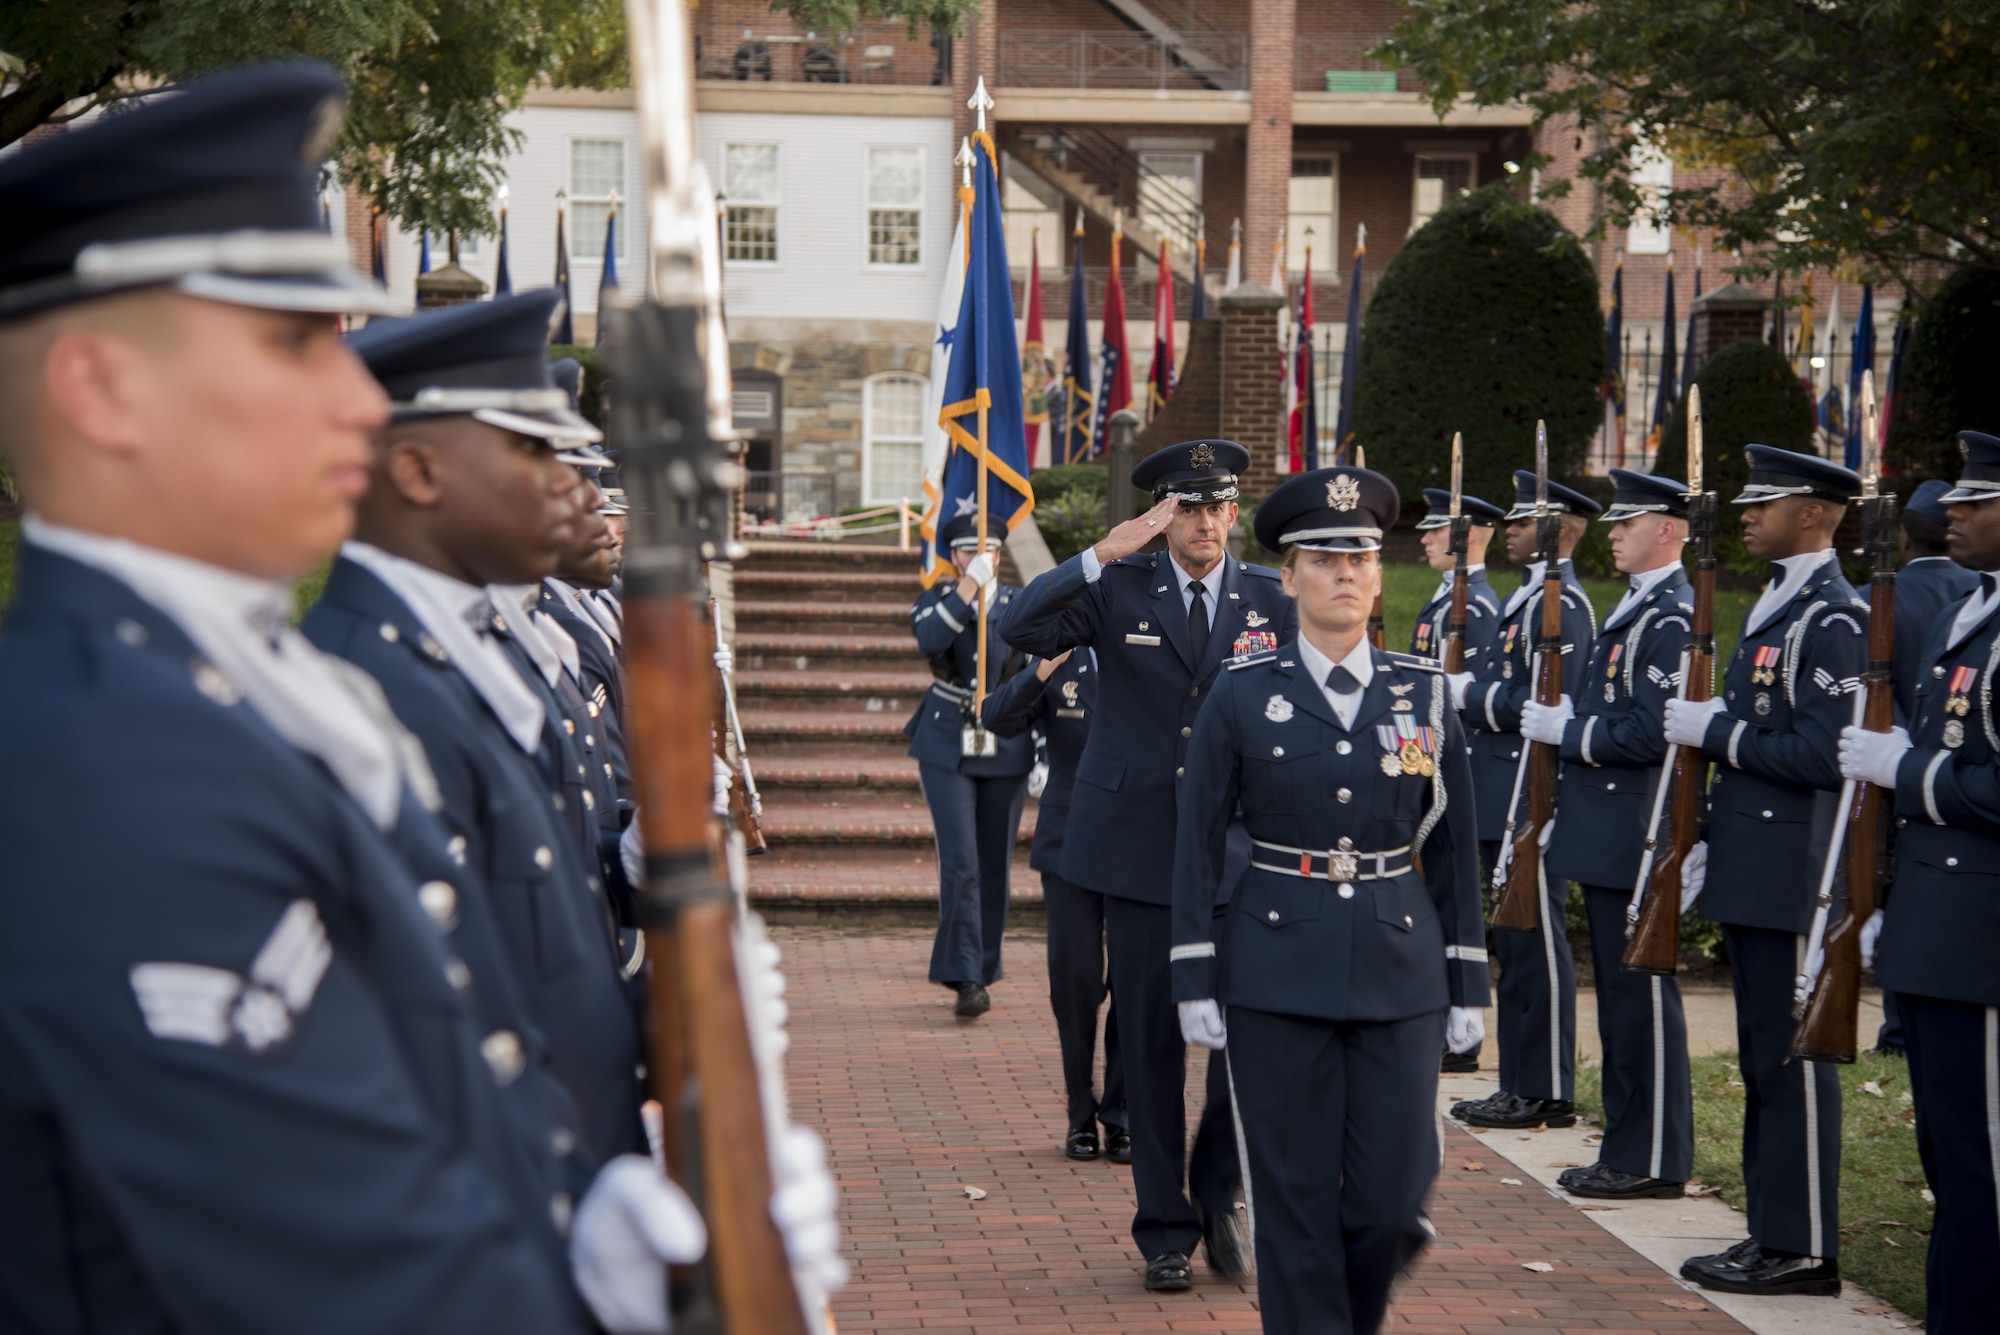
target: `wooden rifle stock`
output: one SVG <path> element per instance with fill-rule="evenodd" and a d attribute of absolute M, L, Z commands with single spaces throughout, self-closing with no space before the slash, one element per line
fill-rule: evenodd
<path fill-rule="evenodd" d="M 1861 962 L 1860 935 L 1878 905 L 1886 814 L 1882 790 L 1872 783 L 1856 782 L 1850 804 L 1837 815 L 1846 828 L 1846 902 L 1840 917 L 1828 926 L 1823 943 L 1823 964 L 1791 1044 L 1793 1055 L 1807 1060 L 1852 1063 L 1857 1059 Z M 1895 497 L 1891 494 L 1862 499 L 1865 543 L 1873 559 L 1863 728 L 1887 734 L 1893 726 L 1893 664 L 1895 621 Z"/>
<path fill-rule="evenodd" d="M 1455 674 L 1464 671 L 1469 592 L 1468 588 L 1467 559 L 1471 521 L 1468 515 L 1451 520 L 1450 531 L 1450 551 L 1454 558 L 1454 577 L 1446 623 L 1441 661 L 1445 672 Z"/>
<path fill-rule="evenodd" d="M 1496 930 L 1539 930 L 1542 916 L 1541 839 L 1543 830 L 1554 817 L 1555 791 L 1560 754 L 1556 746 L 1523 740 L 1528 749 L 1526 794 L 1529 818 L 1513 825 L 1510 861 L 1505 882 L 1496 896 L 1490 922 Z M 1560 515 L 1551 512 L 1540 519 L 1540 545 L 1545 566 L 1536 654 L 1535 701 L 1546 706 L 1559 705 L 1562 692 L 1562 584 L 1559 553 Z"/>
<path fill-rule="evenodd" d="M 1658 828 L 1648 831 L 1649 870 L 1637 916 L 1628 929 L 1628 943 L 1620 964 L 1626 972 L 1671 976 L 1678 971 L 1683 866 L 1690 851 L 1699 839 L 1704 806 L 1706 761 L 1701 746 L 1675 746 L 1671 763 L 1661 782 L 1671 783 L 1666 841 L 1662 845 Z M 1715 519 L 1717 496 L 1704 492 L 1692 501 L 1690 525 L 1696 548 L 1692 637 L 1685 665 L 1681 698 L 1695 704 L 1712 699 L 1714 664 Z"/>

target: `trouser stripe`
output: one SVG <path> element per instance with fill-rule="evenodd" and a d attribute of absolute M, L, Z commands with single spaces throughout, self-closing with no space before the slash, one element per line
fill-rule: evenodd
<path fill-rule="evenodd" d="M 1985 1040 L 1983 1053 L 1989 1157 L 1995 1185 L 1996 1215 L 2000 1215 L 2000 1008 L 1986 1007 L 1985 1012 Z"/>
<path fill-rule="evenodd" d="M 1818 1128 L 1819 1112 L 1815 1063 L 1801 1060 L 1795 1063 L 1804 1083 L 1805 1128 L 1804 1145 L 1806 1156 L 1809 1222 L 1810 1254 L 1816 1258 L 1824 1256 Z M 1803 971 L 1806 938 L 1800 935 L 1797 940 L 1797 970 Z"/>
<path fill-rule="evenodd" d="M 1656 975 L 1650 978 L 1652 1017 L 1652 1045 L 1653 1067 L 1651 1137 L 1649 1176 L 1658 1179 L 1662 1174 L 1664 1134 L 1664 1109 L 1666 1078 L 1666 1051 L 1663 1006 L 1663 979 Z"/>
<path fill-rule="evenodd" d="M 1549 1071 L 1553 1096 L 1562 1095 L 1562 1045 L 1561 982 L 1558 971 L 1553 921 L 1550 909 L 1545 861 L 1538 852 L 1538 886 L 1542 899 L 1540 915 L 1544 948 L 1549 1010 Z"/>

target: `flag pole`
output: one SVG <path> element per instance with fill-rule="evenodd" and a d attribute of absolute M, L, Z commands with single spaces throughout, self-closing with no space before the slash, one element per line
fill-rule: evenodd
<path fill-rule="evenodd" d="M 979 754 L 986 754 L 988 740 L 982 719 L 988 674 L 989 610 L 988 590 L 991 581 L 980 583 L 978 591 L 973 727 Z M 990 465 L 988 446 L 988 406 L 986 392 L 982 386 L 977 414 L 977 554 L 982 557 L 988 554 L 988 482 Z M 986 112 L 993 104 L 981 77 L 969 103 L 977 118 L 977 134 L 984 138 L 986 131 Z M 966 185 L 972 185 L 973 159 L 965 164 Z M 971 255 L 972 239 L 968 230 L 967 255 Z"/>

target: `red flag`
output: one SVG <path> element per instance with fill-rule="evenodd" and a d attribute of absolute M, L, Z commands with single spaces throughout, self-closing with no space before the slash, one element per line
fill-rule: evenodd
<path fill-rule="evenodd" d="M 1148 419 L 1162 410 L 1175 386 L 1174 305 L 1173 276 L 1170 266 L 1168 244 L 1164 236 L 1161 240 L 1156 278 L 1156 296 L 1154 313 L 1155 337 L 1152 366 L 1149 374 Z"/>
<path fill-rule="evenodd" d="M 1047 467 L 1049 463 L 1041 425 L 1049 418 L 1050 379 L 1048 359 L 1045 353 L 1037 233 L 1031 234 L 1031 264 L 1027 281 L 1022 372 L 1027 452 L 1032 467 Z"/>
<path fill-rule="evenodd" d="M 1292 330 L 1287 400 L 1287 436 L 1290 471 L 1295 473 L 1315 467 L 1318 448 L 1314 392 L 1313 320 L 1310 246 L 1306 250 L 1299 316 Z"/>
<path fill-rule="evenodd" d="M 1104 408 L 1099 418 L 1103 425 L 1103 433 L 1098 443 L 1099 449 L 1108 448 L 1108 422 L 1112 414 L 1131 405 L 1132 397 L 1129 369 L 1129 351 L 1126 333 L 1125 308 L 1120 266 L 1120 246 L 1123 230 L 1115 228 L 1111 239 L 1110 262 L 1100 347 L 1112 355 L 1106 356 L 1109 381 L 1099 386 Z"/>

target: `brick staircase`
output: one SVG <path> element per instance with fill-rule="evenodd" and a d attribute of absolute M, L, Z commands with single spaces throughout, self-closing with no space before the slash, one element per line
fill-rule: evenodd
<path fill-rule="evenodd" d="M 750 863 L 750 893 L 758 904 L 935 904 L 937 873 L 932 826 L 902 728 L 932 678 L 907 627 L 910 604 L 918 592 L 914 552 L 845 542 L 756 542 L 734 567 L 736 682 L 748 754 L 763 803 L 768 853 Z M 1032 800 L 1024 813 L 1012 882 L 1015 899 L 1040 899 L 1039 879 L 1025 864 L 1034 813 Z"/>

